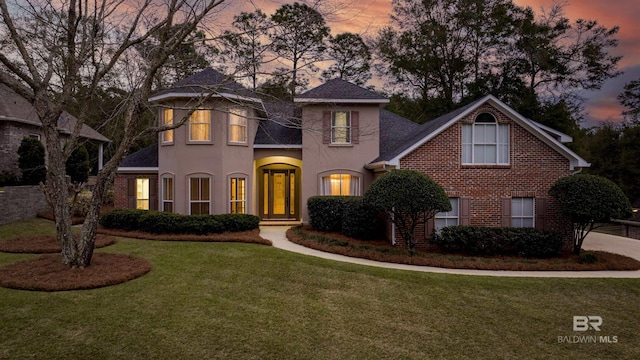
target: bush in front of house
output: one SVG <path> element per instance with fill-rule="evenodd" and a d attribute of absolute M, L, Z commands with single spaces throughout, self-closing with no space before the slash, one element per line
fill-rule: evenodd
<path fill-rule="evenodd" d="M 118 229 L 128 231 L 139 231 L 157 234 L 181 234 L 202 235 L 214 233 L 231 232 L 239 232 L 251 230 L 258 228 L 260 219 L 256 216 L 243 214 L 196 215 L 184 215 L 164 212 L 129 209 L 117 209 L 100 216 L 100 225 L 106 228 L 113 229 Z"/>
<path fill-rule="evenodd" d="M 514 228 L 467 226 L 451 226 L 442 229 L 434 235 L 432 242 L 445 252 L 450 252 L 474 255 L 502 255 L 519 256 L 533 258 L 547 258 L 557 256 L 562 248 L 562 238 L 560 234 L 540 231 L 532 228 Z"/>
<path fill-rule="evenodd" d="M 313 196 L 308 199 L 307 205 L 309 216 L 309 222 L 313 229 L 320 231 L 333 232 L 341 232 L 342 227 L 344 204 L 346 196 Z"/>
<path fill-rule="evenodd" d="M 9 171 L 0 171 L 0 187 L 9 186 L 15 186 L 19 184 L 18 178 L 15 174 Z"/>
<path fill-rule="evenodd" d="M 342 231 L 343 234 L 351 237 L 366 240 L 384 238 L 384 223 L 378 210 L 367 204 L 361 196 L 345 198 L 343 202 Z"/>

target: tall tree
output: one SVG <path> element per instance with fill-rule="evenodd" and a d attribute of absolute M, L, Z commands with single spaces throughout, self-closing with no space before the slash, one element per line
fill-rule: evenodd
<path fill-rule="evenodd" d="M 257 90 L 257 81 L 260 69 L 263 64 L 264 59 L 270 48 L 270 45 L 265 37 L 267 32 L 271 28 L 270 19 L 259 9 L 251 13 L 243 12 L 239 15 L 234 16 L 234 21 L 232 22 L 233 30 L 226 30 L 221 40 L 224 48 L 223 55 L 233 63 L 237 67 L 234 72 L 240 76 L 245 76 L 250 78 L 253 90 Z"/>
<path fill-rule="evenodd" d="M 294 98 L 301 83 L 301 70 L 313 72 L 317 71 L 315 64 L 323 59 L 323 53 L 326 48 L 325 40 L 329 35 L 330 29 L 326 25 L 324 18 L 321 13 L 307 5 L 296 2 L 292 4 L 286 4 L 280 7 L 271 17 L 274 26 L 270 35 L 272 41 L 273 51 L 290 64 L 291 74 L 290 92 Z"/>
<path fill-rule="evenodd" d="M 623 113 L 626 118 L 626 120 L 635 123 L 640 124 L 640 79 L 636 79 L 631 81 L 624 86 L 624 91 L 617 97 L 622 105 L 627 108 Z"/>
<path fill-rule="evenodd" d="M 98 0 L 92 2 L 80 1 L 26 0 L 9 5 L 6 0 L 0 0 L 0 31 L 3 50 L 0 54 L 0 80 L 34 105 L 46 140 L 48 168 L 44 192 L 54 209 L 57 236 L 62 248 L 62 262 L 73 267 L 84 267 L 90 265 L 96 237 L 99 211 L 107 186 L 112 180 L 118 165 L 130 147 L 141 134 L 134 131 L 144 111 L 157 74 L 173 54 L 198 27 L 224 0 L 195 0 L 191 1 L 143 0 L 123 6 L 123 1 Z M 65 164 L 76 144 L 80 131 L 93 104 L 100 84 L 115 78 L 126 84 L 128 96 L 120 108 L 123 120 L 124 135 L 112 157 L 98 174 L 91 201 L 91 205 L 78 237 L 72 233 Z M 78 122 L 68 139 L 61 139 L 56 124 L 66 105 L 77 97 L 81 105 L 76 114 Z M 154 51 L 148 52 L 141 63 L 136 47 L 153 38 L 158 40 Z M 167 127 L 151 128 L 143 132 L 163 130 Z M 182 124 L 178 120 L 174 126 Z"/>
<path fill-rule="evenodd" d="M 334 62 L 327 70 L 323 71 L 322 76 L 326 81 L 335 78 L 339 78 L 363 86 L 371 77 L 370 69 L 371 57 L 371 52 L 360 35 L 354 34 L 347 32 L 330 38 L 327 53 L 327 57 Z"/>

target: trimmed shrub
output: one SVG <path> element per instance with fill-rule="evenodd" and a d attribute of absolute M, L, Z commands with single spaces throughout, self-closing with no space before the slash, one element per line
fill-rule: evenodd
<path fill-rule="evenodd" d="M 319 231 L 334 232 L 339 232 L 342 230 L 343 212 L 345 199 L 349 197 L 341 196 L 313 196 L 308 199 L 307 204 L 309 215 L 309 221 L 312 228 Z"/>
<path fill-rule="evenodd" d="M 22 171 L 21 184 L 26 185 L 37 185 L 41 182 L 46 182 L 45 151 L 44 146 L 38 139 L 30 137 L 24 137 L 17 151 L 19 155 L 19 167 Z"/>
<path fill-rule="evenodd" d="M 9 186 L 14 186 L 18 185 L 18 177 L 13 173 L 9 171 L 1 171 L 0 174 L 0 187 Z"/>
<path fill-rule="evenodd" d="M 592 264 L 597 262 L 598 261 L 598 257 L 595 254 L 587 252 L 580 255 L 578 259 L 578 263 L 583 264 Z"/>
<path fill-rule="evenodd" d="M 381 220 L 379 211 L 365 202 L 363 197 L 352 197 L 343 199 L 342 234 L 355 238 L 367 240 L 380 238 L 384 236 L 384 224 Z"/>
<path fill-rule="evenodd" d="M 260 219 L 256 216 L 241 214 L 199 215 L 184 215 L 165 212 L 141 210 L 123 209 L 117 209 L 105 214 L 100 217 L 100 224 L 106 228 L 112 228 L 130 231 L 139 231 L 157 234 L 183 234 L 202 235 L 216 233 L 221 233 L 226 231 L 237 232 L 252 230 L 258 228 Z"/>
<path fill-rule="evenodd" d="M 531 228 L 504 228 L 469 226 L 453 226 L 443 228 L 440 232 L 435 234 L 432 242 L 445 252 L 453 252 L 474 255 L 507 255 L 537 258 L 545 258 L 558 256 L 562 245 L 562 239 L 561 234 L 544 232 Z"/>

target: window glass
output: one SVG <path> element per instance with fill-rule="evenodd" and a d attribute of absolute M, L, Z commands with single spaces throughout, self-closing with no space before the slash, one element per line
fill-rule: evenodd
<path fill-rule="evenodd" d="M 149 178 L 136 178 L 136 209 L 149 210 Z"/>
<path fill-rule="evenodd" d="M 196 215 L 197 214 L 210 214 L 210 178 L 190 178 L 190 214 Z"/>
<path fill-rule="evenodd" d="M 350 113 L 348 112 L 337 111 L 332 113 L 331 141 L 332 143 L 337 144 L 347 144 L 351 142 L 351 128 Z"/>
<path fill-rule="evenodd" d="M 509 164 L 509 125 L 503 124 L 498 124 L 493 116 L 487 113 L 483 113 L 478 116 L 474 124 L 462 124 L 462 164 Z"/>
<path fill-rule="evenodd" d="M 347 174 L 332 174 L 322 178 L 322 188 L 321 195 L 347 196 L 360 196 L 360 177 Z"/>
<path fill-rule="evenodd" d="M 240 109 L 232 109 L 229 114 L 229 141 L 235 143 L 247 143 L 247 121 L 246 110 Z"/>
<path fill-rule="evenodd" d="M 451 204 L 452 210 L 448 212 L 437 213 L 434 218 L 435 220 L 435 231 L 437 232 L 441 229 L 447 226 L 455 226 L 459 225 L 459 198 L 450 198 L 450 202 Z"/>
<path fill-rule="evenodd" d="M 190 120 L 190 125 L 189 129 L 191 141 L 211 141 L 210 125 L 211 119 L 209 110 L 197 110 L 192 113 Z"/>
<path fill-rule="evenodd" d="M 163 112 L 162 121 L 163 119 L 163 125 L 173 125 L 173 109 L 164 109 Z M 174 141 L 174 131 L 173 129 L 171 130 L 167 130 L 162 133 L 162 136 L 163 142 L 169 143 Z"/>
<path fill-rule="evenodd" d="M 511 209 L 512 227 L 534 227 L 535 211 L 535 202 L 533 198 L 512 198 L 511 203 Z"/>
<path fill-rule="evenodd" d="M 246 208 L 246 178 L 230 178 L 230 212 L 233 214 L 245 214 Z"/>
<path fill-rule="evenodd" d="M 173 212 L 173 185 L 173 178 L 163 178 L 162 181 L 163 186 L 162 195 L 163 206 L 162 210 L 168 212 Z"/>

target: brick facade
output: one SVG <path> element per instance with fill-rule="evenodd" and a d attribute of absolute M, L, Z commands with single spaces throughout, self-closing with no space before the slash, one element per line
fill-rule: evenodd
<path fill-rule="evenodd" d="M 6 121 L 0 121 L 0 171 L 6 171 L 14 174 L 20 176 L 19 161 L 18 163 L 19 157 L 17 151 L 24 137 L 33 136 L 42 137 L 42 132 L 39 127 L 31 125 Z M 41 140 L 44 145 L 44 139 Z"/>
<path fill-rule="evenodd" d="M 114 206 L 116 209 L 135 208 L 135 185 L 132 186 L 132 182 L 139 178 L 146 178 L 150 179 L 150 195 L 149 204 L 151 210 L 158 210 L 158 196 L 159 192 L 158 177 L 157 173 L 117 173 L 114 179 Z"/>
<path fill-rule="evenodd" d="M 400 168 L 420 171 L 427 175 L 443 187 L 450 197 L 469 199 L 469 225 L 488 226 L 504 226 L 503 216 L 510 216 L 510 212 L 504 213 L 504 200 L 509 201 L 513 197 L 534 197 L 537 204 L 544 204 L 544 209 L 535 209 L 540 212 L 536 218 L 536 227 L 554 231 L 566 230 L 566 223 L 559 214 L 558 206 L 548 194 L 550 187 L 559 179 L 571 174 L 569 160 L 510 118 L 489 105 L 483 105 L 473 112 L 416 149 L 400 160 Z M 472 124 L 477 114 L 488 111 L 495 116 L 499 124 L 510 124 L 510 165 L 462 165 L 462 124 Z M 425 228 L 417 234 L 416 239 L 425 239 Z"/>
<path fill-rule="evenodd" d="M 50 211 L 50 208 L 41 189 L 37 186 L 9 186 L 0 191 L 0 207 L 2 211 L 0 214 L 0 224 L 4 224 L 16 221 L 24 220 L 36 217 L 38 212 Z"/>

